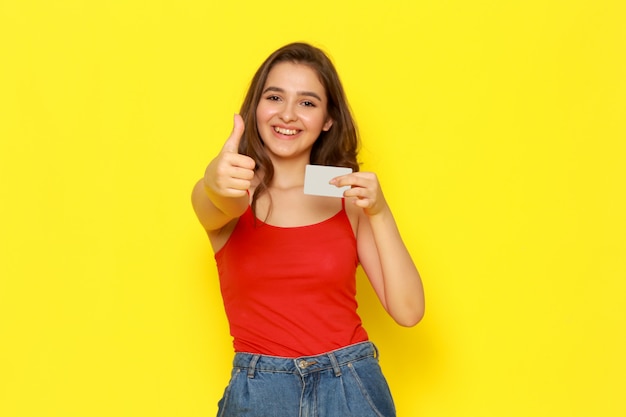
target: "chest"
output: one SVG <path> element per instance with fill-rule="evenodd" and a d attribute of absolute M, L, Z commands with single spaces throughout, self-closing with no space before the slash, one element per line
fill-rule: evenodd
<path fill-rule="evenodd" d="M 330 288 L 347 285 L 352 287 L 358 260 L 356 241 L 345 212 L 341 211 L 317 224 L 299 227 L 286 228 L 270 225 L 255 219 L 249 210 L 240 220 L 228 243 L 216 257 L 224 290 L 230 291 L 252 293 L 260 291 L 310 291 L 316 288 Z"/>
<path fill-rule="evenodd" d="M 337 213 L 342 209 L 342 199 L 327 197 L 314 196 L 304 194 L 302 187 L 285 190 L 271 190 L 260 197 L 257 202 L 256 207 L 256 216 L 268 224 L 279 227 L 298 227 L 316 224 L 328 219 Z"/>

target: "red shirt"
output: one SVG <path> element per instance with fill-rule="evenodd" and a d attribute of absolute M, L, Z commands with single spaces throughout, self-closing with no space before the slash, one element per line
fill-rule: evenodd
<path fill-rule="evenodd" d="M 355 273 L 358 263 L 356 240 L 343 205 L 342 210 L 329 219 L 312 225 L 286 228 L 269 225 L 255 218 L 250 206 L 240 218 L 227 243 L 215 255 L 226 314 L 228 318 L 235 351 L 286 357 L 310 356 L 367 340 L 368 336 L 357 313 Z"/>

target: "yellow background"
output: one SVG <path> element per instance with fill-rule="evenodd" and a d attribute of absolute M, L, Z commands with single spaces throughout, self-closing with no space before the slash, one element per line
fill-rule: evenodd
<path fill-rule="evenodd" d="M 626 10 L 621 0 L 437 1 L 220 2 L 193 0 L 165 1 L 2 0 L 0 12 L 0 416 L 210 417 L 227 381 L 232 347 L 222 308 L 211 250 L 190 206 L 190 188 L 227 137 L 252 73 L 270 52 L 289 41 L 304 40 L 328 50 L 340 72 L 362 133 L 364 169 L 377 171 L 408 245 L 422 273 L 428 298 L 425 321 L 413 329 L 398 328 L 383 312 L 360 274 L 360 309 L 367 328 L 382 352 L 381 361 L 395 396 L 399 416 L 624 416 L 626 384 Z"/>

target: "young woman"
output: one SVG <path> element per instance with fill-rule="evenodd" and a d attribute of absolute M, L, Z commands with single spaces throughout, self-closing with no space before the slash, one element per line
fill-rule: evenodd
<path fill-rule="evenodd" d="M 359 262 L 384 308 L 400 326 L 414 326 L 424 314 L 424 295 L 420 276 L 404 244 L 374 173 L 360 172 L 356 158 L 358 142 L 357 132 L 340 80 L 332 63 L 321 50 L 308 44 L 294 43 L 282 47 L 269 56 L 255 74 L 239 115 L 235 115 L 233 131 L 220 152 L 209 164 L 203 177 L 195 186 L 192 197 L 195 212 L 207 232 L 215 254 L 224 304 L 236 353 L 230 381 L 219 404 L 219 416 L 295 417 L 299 416 L 340 417 L 395 416 L 394 404 L 378 363 L 378 352 L 370 341 L 357 313 L 355 273 Z M 353 173 L 334 178 L 331 182 L 336 187 L 350 186 L 341 198 L 303 194 L 306 164 L 352 167 Z"/>

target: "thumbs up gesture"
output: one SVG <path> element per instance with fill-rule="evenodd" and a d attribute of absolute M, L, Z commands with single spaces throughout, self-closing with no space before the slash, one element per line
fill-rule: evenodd
<path fill-rule="evenodd" d="M 204 179 L 205 189 L 211 194 L 222 197 L 229 197 L 234 198 L 245 196 L 250 187 L 252 179 L 254 178 L 255 161 L 250 157 L 238 153 L 239 144 L 245 128 L 242 117 L 237 113 L 234 118 L 234 126 L 232 132 L 220 152 L 209 164 L 205 172 Z"/>

